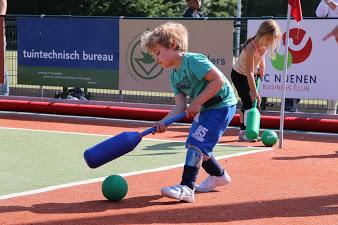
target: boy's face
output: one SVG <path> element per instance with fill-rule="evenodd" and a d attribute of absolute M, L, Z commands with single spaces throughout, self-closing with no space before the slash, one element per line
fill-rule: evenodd
<path fill-rule="evenodd" d="M 177 50 L 174 50 L 174 48 L 166 48 L 159 44 L 158 43 L 152 52 L 152 54 L 153 56 L 159 65 L 164 68 L 168 68 L 173 67 L 177 58 L 178 54 Z"/>

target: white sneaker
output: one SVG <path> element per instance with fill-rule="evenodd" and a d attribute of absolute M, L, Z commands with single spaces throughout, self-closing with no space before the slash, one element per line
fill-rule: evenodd
<path fill-rule="evenodd" d="M 189 202 L 191 203 L 195 202 L 194 195 L 194 190 L 190 189 L 188 186 L 184 185 L 175 185 L 177 186 L 173 186 L 162 188 L 161 190 L 161 194 L 166 197 L 180 200 L 185 202 Z"/>
<path fill-rule="evenodd" d="M 257 137 L 256 139 L 251 139 L 247 138 L 245 131 L 244 132 L 240 132 L 239 137 L 239 141 L 242 142 L 256 142 L 261 140 L 261 137 Z"/>
<path fill-rule="evenodd" d="M 208 176 L 200 185 L 196 185 L 195 188 L 196 192 L 209 192 L 213 190 L 218 186 L 223 186 L 231 182 L 231 178 L 230 177 L 224 169 L 224 173 L 223 176 L 217 177 L 219 176 Z"/>

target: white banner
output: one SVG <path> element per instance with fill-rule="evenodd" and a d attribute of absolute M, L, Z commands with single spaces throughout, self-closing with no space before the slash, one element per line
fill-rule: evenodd
<path fill-rule="evenodd" d="M 139 20 L 133 19 L 122 19 L 120 22 L 120 54 L 119 89 L 125 90 L 146 91 L 172 92 L 169 83 L 169 69 L 163 70 L 150 55 L 140 49 L 140 37 L 145 30 L 152 30 L 159 25 L 168 22 L 168 20 L 157 20 L 143 19 Z M 187 27 L 189 34 L 189 51 L 194 52 L 203 53 L 229 78 L 232 66 L 233 38 L 233 21 L 215 20 L 172 20 L 175 22 L 181 23 Z"/>
<path fill-rule="evenodd" d="M 328 33 L 338 24 L 338 19 L 321 19 L 317 20 L 302 20 L 299 25 L 293 20 L 291 21 L 290 28 L 289 55 L 286 85 L 286 97 L 292 98 L 309 99 L 329 99 L 333 100 L 338 99 L 338 45 L 334 37 L 324 41 L 321 39 Z M 285 41 L 282 40 L 278 53 L 275 59 L 271 60 L 269 56 L 270 52 L 266 53 L 266 69 L 264 78 L 260 88 L 261 95 L 265 97 L 282 97 L 283 82 L 282 82 Z M 254 36 L 257 31 L 259 26 L 264 20 L 248 20 L 248 37 Z M 286 20 L 277 20 L 285 39 Z"/>

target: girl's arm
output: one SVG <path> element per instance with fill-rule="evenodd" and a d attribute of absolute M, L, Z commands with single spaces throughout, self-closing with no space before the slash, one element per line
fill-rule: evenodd
<path fill-rule="evenodd" d="M 259 69 L 259 75 L 262 80 L 264 78 L 265 70 L 265 58 L 264 56 L 260 64 Z"/>
<path fill-rule="evenodd" d="M 192 117 L 196 114 L 200 112 L 202 105 L 210 99 L 217 94 L 217 93 L 225 83 L 225 80 L 223 76 L 217 69 L 213 68 L 208 72 L 204 78 L 205 79 L 209 82 L 205 89 L 194 99 L 193 99 L 191 103 L 187 109 L 187 113 L 188 117 Z"/>
<path fill-rule="evenodd" d="M 254 49 L 252 48 L 252 44 L 249 44 L 246 49 L 246 66 L 247 72 L 246 70 L 247 80 L 250 88 L 251 96 L 252 101 L 258 97 L 259 99 L 259 95 L 256 89 L 256 87 L 254 77 Z"/>

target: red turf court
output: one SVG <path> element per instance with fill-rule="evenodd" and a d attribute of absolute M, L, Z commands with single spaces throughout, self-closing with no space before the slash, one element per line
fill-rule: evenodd
<path fill-rule="evenodd" d="M 232 183 L 213 192 L 196 195 L 196 203 L 182 203 L 160 196 L 160 188 L 180 181 L 181 168 L 173 169 L 166 171 L 130 176 L 126 177 L 129 187 L 128 195 L 121 203 L 111 203 L 103 200 L 100 192 L 101 182 L 61 189 L 43 193 L 8 199 L 0 201 L 0 218 L 1 224 L 60 225 L 97 224 L 247 224 L 262 224 L 333 225 L 338 224 L 338 183 L 337 174 L 338 144 L 336 135 L 324 135 L 293 133 L 287 133 L 283 149 L 225 159 L 220 161 L 232 176 Z M 14 127 L 49 130 L 52 126 L 56 130 L 95 133 L 113 134 L 128 130 L 144 130 L 145 125 L 140 123 L 121 123 L 115 122 L 107 127 L 104 123 L 86 122 L 82 123 L 70 118 L 59 121 L 55 119 L 44 120 L 36 119 L 25 120 L 19 117 L 11 116 L 0 120 L 3 127 Z M 167 133 L 152 136 L 152 138 L 175 140 L 184 140 L 188 126 L 172 126 Z M 231 129 L 225 133 L 221 142 L 233 145 L 249 145 L 237 142 L 237 129 Z M 199 181 L 207 175 L 202 172 L 199 177 Z"/>

